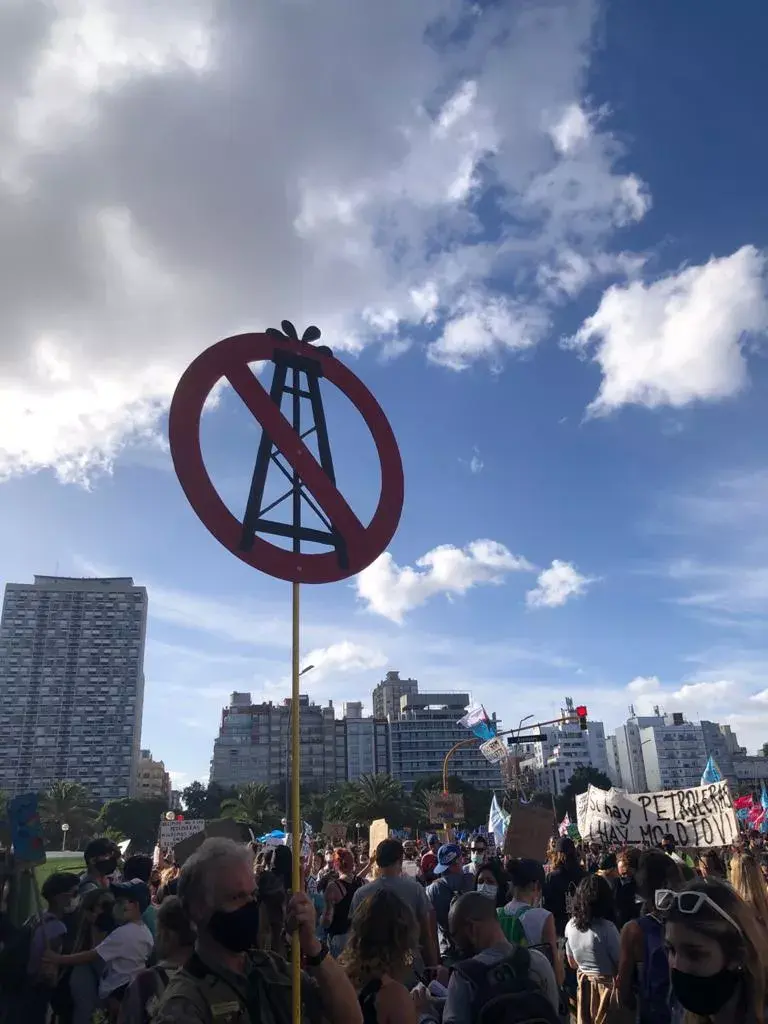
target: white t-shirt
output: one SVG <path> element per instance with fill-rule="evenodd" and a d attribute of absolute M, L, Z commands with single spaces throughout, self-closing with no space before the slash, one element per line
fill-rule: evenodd
<path fill-rule="evenodd" d="M 419 866 L 415 861 L 403 860 L 402 873 L 405 877 L 416 878 L 419 873 Z"/>
<path fill-rule="evenodd" d="M 522 909 L 521 922 L 528 944 L 533 946 L 542 944 L 542 933 L 548 918 L 552 917 L 551 912 L 543 908 L 533 907 L 514 899 L 505 905 L 504 910 L 507 915 L 514 915 Z"/>
<path fill-rule="evenodd" d="M 130 983 L 139 972 L 145 968 L 154 945 L 151 933 L 143 922 L 127 922 L 117 928 L 96 947 L 96 951 L 106 966 L 99 987 L 99 996 L 103 999 L 120 987 Z"/>

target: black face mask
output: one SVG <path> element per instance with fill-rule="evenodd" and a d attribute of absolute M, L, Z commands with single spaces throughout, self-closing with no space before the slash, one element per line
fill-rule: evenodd
<path fill-rule="evenodd" d="M 741 975 L 738 971 L 726 968 L 713 975 L 707 976 L 699 976 L 672 969 L 670 973 L 672 990 L 683 1008 L 692 1013 L 704 1016 L 711 1016 L 719 1011 L 733 995 L 740 981 Z"/>
<path fill-rule="evenodd" d="M 234 953 L 244 952 L 255 945 L 258 933 L 259 921 L 259 903 L 250 899 L 246 904 L 234 911 L 216 911 L 209 920 L 207 929 L 212 938 L 225 948 Z"/>
<path fill-rule="evenodd" d="M 94 866 L 95 871 L 104 876 L 113 874 L 117 867 L 117 858 L 113 857 L 106 859 L 102 859 L 95 861 Z"/>

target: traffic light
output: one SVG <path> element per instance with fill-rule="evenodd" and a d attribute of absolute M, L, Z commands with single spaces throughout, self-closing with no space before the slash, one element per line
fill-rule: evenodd
<path fill-rule="evenodd" d="M 578 717 L 580 729 L 584 731 L 588 729 L 587 716 L 587 707 L 580 704 L 575 710 Z"/>
<path fill-rule="evenodd" d="M 184 821 L 184 815 L 180 813 L 176 815 L 176 821 L 180 821 L 178 822 Z"/>

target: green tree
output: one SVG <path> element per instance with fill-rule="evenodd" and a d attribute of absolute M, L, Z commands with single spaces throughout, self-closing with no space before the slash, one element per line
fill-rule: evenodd
<path fill-rule="evenodd" d="M 67 836 L 67 844 L 76 849 L 82 841 L 91 835 L 96 814 L 91 796 L 87 789 L 79 783 L 66 780 L 60 780 L 52 783 L 48 790 L 39 797 L 38 806 L 41 823 L 43 824 L 45 837 L 50 845 L 57 846 L 61 841 L 61 825 L 66 823 L 70 826 Z"/>
<path fill-rule="evenodd" d="M 236 795 L 235 790 L 225 790 L 219 783 L 213 782 L 206 786 L 198 781 L 194 781 L 181 792 L 187 818 L 212 820 L 220 817 L 222 801 Z"/>
<path fill-rule="evenodd" d="M 167 802 L 164 798 L 146 799 L 121 798 L 105 802 L 96 821 L 99 829 L 110 829 L 123 834 L 126 838 L 130 838 L 136 847 L 145 852 L 151 852 L 157 841 L 162 816 L 167 810 Z"/>
<path fill-rule="evenodd" d="M 562 819 L 567 812 L 572 820 L 576 822 L 576 796 L 586 792 L 590 785 L 606 790 L 611 788 L 612 784 L 610 778 L 604 773 L 590 765 L 579 764 L 575 769 L 568 784 L 561 795 L 555 799 L 556 813 L 558 820 Z"/>
<path fill-rule="evenodd" d="M 238 791 L 237 795 L 224 798 L 220 804 L 220 813 L 222 817 L 227 817 L 247 824 L 256 832 L 260 834 L 270 828 L 275 826 L 278 815 L 278 810 L 269 788 L 264 784 L 252 782 L 245 785 Z"/>
<path fill-rule="evenodd" d="M 336 810 L 341 814 L 335 820 L 350 822 L 368 826 L 374 819 L 385 818 L 392 827 L 402 827 L 408 815 L 408 801 L 401 783 L 386 775 L 361 775 L 358 780 L 346 784 L 340 789 Z"/>

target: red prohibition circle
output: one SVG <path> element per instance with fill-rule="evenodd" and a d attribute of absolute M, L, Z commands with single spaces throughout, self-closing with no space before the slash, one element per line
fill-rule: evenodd
<path fill-rule="evenodd" d="M 398 527 L 404 500 L 404 480 L 402 462 L 395 435 L 381 407 L 362 381 L 336 358 L 298 342 L 261 333 L 247 333 L 223 339 L 200 354 L 184 372 L 174 392 L 169 415 L 169 441 L 174 468 L 189 503 L 208 530 L 225 548 L 250 566 L 278 578 L 299 583 L 325 583 L 338 581 L 359 573 L 385 550 Z M 202 457 L 200 430 L 203 407 L 210 392 L 222 378 L 227 379 L 287 462 L 295 469 L 302 481 L 346 543 L 347 565 L 342 569 L 336 552 L 296 554 L 263 539 L 258 533 L 248 551 L 240 550 L 243 526 L 222 501 L 209 476 Z M 323 375 L 353 403 L 371 432 L 380 461 L 382 483 L 378 506 L 368 526 L 363 525 L 253 373 L 248 363 L 265 360 L 271 361 L 276 350 L 319 361 Z"/>

